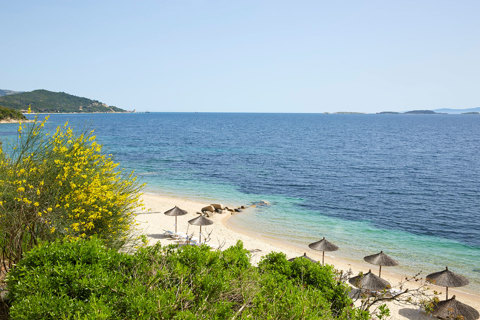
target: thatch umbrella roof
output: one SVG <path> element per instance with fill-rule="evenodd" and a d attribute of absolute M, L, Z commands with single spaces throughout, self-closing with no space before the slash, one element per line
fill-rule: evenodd
<path fill-rule="evenodd" d="M 381 251 L 379 253 L 372 255 L 366 256 L 364 257 L 364 261 L 375 265 L 379 265 L 379 276 L 381 276 L 381 267 L 384 266 L 394 266 L 398 265 L 398 262 Z"/>
<path fill-rule="evenodd" d="M 365 274 L 353 277 L 349 279 L 349 283 L 353 285 L 358 288 L 363 289 L 374 291 L 380 291 L 391 287 L 389 282 L 375 275 L 369 269 L 369 272 Z"/>
<path fill-rule="evenodd" d="M 439 272 L 432 273 L 426 276 L 426 280 L 432 283 L 440 286 L 451 287 L 460 287 L 469 284 L 468 279 L 461 275 L 456 274 L 451 271 L 446 266 L 446 269 Z"/>
<path fill-rule="evenodd" d="M 175 233 L 177 233 L 177 216 L 179 216 L 184 215 L 188 213 L 187 211 L 179 208 L 180 207 L 175 206 L 175 207 L 164 212 L 165 215 L 170 216 L 175 216 Z"/>
<path fill-rule="evenodd" d="M 316 242 L 312 243 L 308 245 L 311 249 L 319 251 L 322 251 L 322 265 L 324 265 L 324 257 L 325 251 L 329 252 L 330 251 L 335 251 L 339 249 L 338 246 L 337 246 L 325 239 L 325 237 L 322 238 L 322 239 Z"/>
<path fill-rule="evenodd" d="M 288 261 L 293 261 L 300 258 L 304 258 L 309 260 L 315 263 L 317 262 L 317 261 L 309 257 L 308 257 L 306 253 L 304 253 L 304 255 L 297 257 L 293 257 L 295 258 L 288 259 Z"/>
<path fill-rule="evenodd" d="M 201 232 L 202 226 L 205 226 L 213 224 L 213 221 L 206 218 L 205 216 L 201 215 L 197 217 L 188 221 L 189 224 L 194 225 L 200 226 L 199 237 L 199 243 L 201 243 Z"/>
<path fill-rule="evenodd" d="M 480 316 L 479 312 L 475 309 L 467 305 L 456 300 L 455 295 L 450 299 L 441 301 L 436 305 L 432 314 L 433 316 L 444 319 L 456 319 L 461 316 L 462 316 L 464 320 L 477 320 Z"/>
<path fill-rule="evenodd" d="M 364 260 L 369 263 L 376 265 L 385 266 L 394 266 L 398 265 L 398 262 L 381 251 L 382 252 L 376 253 L 378 254 L 371 255 L 364 257 Z"/>
<path fill-rule="evenodd" d="M 446 269 L 441 271 L 430 274 L 426 276 L 426 280 L 431 283 L 437 285 L 446 287 L 446 299 L 448 299 L 448 287 L 460 287 L 469 284 L 468 279 L 461 275 L 456 274 L 451 271 L 446 266 Z"/>
<path fill-rule="evenodd" d="M 175 206 L 175 207 L 164 212 L 165 215 L 170 216 L 179 216 L 187 214 L 187 211 L 179 208 L 180 207 Z"/>
<path fill-rule="evenodd" d="M 188 221 L 188 223 L 192 225 L 203 226 L 209 225 L 213 224 L 213 221 L 208 219 L 205 216 L 201 215 L 197 217 Z"/>
<path fill-rule="evenodd" d="M 319 251 L 335 251 L 339 249 L 338 246 L 337 246 L 325 239 L 325 237 L 322 238 L 322 239 L 316 242 L 312 243 L 308 245 L 311 249 Z"/>

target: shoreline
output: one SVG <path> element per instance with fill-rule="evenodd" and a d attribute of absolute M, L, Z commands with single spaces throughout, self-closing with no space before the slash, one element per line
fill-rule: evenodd
<path fill-rule="evenodd" d="M 5 120 L 0 120 L 0 124 L 10 124 L 21 123 L 19 122 L 24 123 L 31 123 L 35 121 L 33 120 L 26 119 L 22 120 L 9 119 Z"/>
<path fill-rule="evenodd" d="M 159 241 L 163 244 L 174 243 L 161 236 L 165 230 L 174 230 L 174 219 L 162 213 L 176 205 L 188 211 L 187 215 L 178 217 L 178 231 L 185 232 L 198 236 L 198 229 L 188 225 L 187 221 L 197 216 L 196 212 L 206 205 L 219 202 L 212 199 L 201 197 L 190 197 L 157 191 L 143 194 L 142 198 L 145 202 L 145 207 L 153 212 L 139 214 L 136 219 L 140 224 L 140 231 L 147 236 L 151 243 Z M 252 251 L 251 263 L 256 264 L 264 254 L 274 251 L 284 253 L 290 258 L 299 256 L 306 252 L 308 256 L 321 261 L 321 253 L 310 249 L 305 244 L 305 248 L 292 244 L 285 240 L 272 239 L 264 235 L 237 226 L 231 221 L 233 216 L 229 213 L 216 214 L 210 219 L 214 221 L 213 225 L 206 228 L 210 234 L 210 239 L 208 243 L 214 246 L 228 247 L 235 244 L 237 240 L 241 240 L 245 248 Z M 336 269 L 346 271 L 351 269 L 354 275 L 361 271 L 365 272 L 371 269 L 376 274 L 379 266 L 371 265 L 365 262 L 338 256 L 334 253 L 325 253 L 325 263 L 333 265 Z M 392 312 L 392 319 L 432 319 L 412 307 L 391 302 L 387 304 Z M 480 294 L 468 288 L 449 288 L 449 296 L 457 295 L 458 299 L 476 309 L 480 309 Z M 382 268 L 382 276 L 388 280 L 394 288 L 406 276 L 414 275 L 400 272 L 394 268 Z M 432 289 L 444 293 L 444 288 L 432 285 L 428 285 Z M 228 206 L 233 203 L 222 203 Z M 253 207 L 245 210 L 255 210 Z M 236 215 L 245 214 L 243 212 Z"/>
<path fill-rule="evenodd" d="M 304 247 L 303 247 L 283 239 L 278 239 L 254 232 L 239 226 L 231 222 L 231 218 L 235 216 L 227 216 L 222 222 L 225 227 L 238 234 L 242 234 L 250 237 L 255 238 L 279 248 L 279 251 L 291 250 L 299 253 L 306 252 L 308 256 L 320 261 L 321 259 L 321 254 L 309 248 L 306 243 Z M 361 271 L 366 272 L 371 269 L 372 273 L 378 273 L 378 266 L 370 264 L 362 260 L 346 257 L 342 255 L 337 255 L 336 252 L 325 252 L 325 264 L 332 264 L 338 269 L 345 271 L 345 266 L 352 267 L 352 271 L 354 271 L 354 275 Z M 389 279 L 395 279 L 395 281 L 389 281 L 394 285 L 403 279 L 407 276 L 411 277 L 415 273 L 406 272 L 395 267 L 382 267 L 382 277 L 384 276 Z M 480 298 L 480 294 L 471 289 L 465 289 L 465 287 L 460 287 L 458 288 L 449 288 L 449 297 L 456 295 L 458 296 L 463 295 Z M 432 285 L 429 286 L 443 293 L 445 288 Z M 420 274 L 420 277 L 425 277 L 426 275 Z"/>
<path fill-rule="evenodd" d="M 73 114 L 77 115 L 82 114 L 127 114 L 136 113 L 138 112 L 126 111 L 122 112 L 118 111 L 106 112 L 101 111 L 103 112 L 49 112 L 35 113 L 33 112 L 29 114 L 28 113 L 24 113 L 24 115 L 64 115 Z"/>

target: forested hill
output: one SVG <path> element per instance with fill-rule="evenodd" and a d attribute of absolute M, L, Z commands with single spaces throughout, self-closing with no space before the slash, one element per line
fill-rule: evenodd
<path fill-rule="evenodd" d="M 54 92 L 42 89 L 29 92 L 24 92 L 0 96 L 0 105 L 9 108 L 26 111 L 30 105 L 32 112 L 39 113 L 62 113 L 85 112 L 127 112 L 124 110 L 113 106 L 109 106 L 99 101 L 72 95 L 62 92 Z"/>

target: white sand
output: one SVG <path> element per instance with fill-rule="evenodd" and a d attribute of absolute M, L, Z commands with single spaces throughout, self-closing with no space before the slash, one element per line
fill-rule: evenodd
<path fill-rule="evenodd" d="M 197 212 L 203 207 L 216 202 L 210 199 L 187 199 L 167 194 L 144 194 L 143 199 L 147 208 L 152 212 L 136 216 L 140 231 L 148 237 L 150 245 L 160 240 L 163 246 L 174 242 L 162 236 L 165 230 L 174 231 L 175 218 L 162 213 L 176 205 L 181 208 L 188 211 L 187 215 L 177 217 L 178 221 L 178 231 L 193 234 L 198 238 L 199 227 L 189 225 L 187 221 L 198 216 Z M 259 234 L 252 233 L 247 230 L 234 229 L 227 221 L 231 217 L 231 213 L 215 214 L 210 219 L 214 221 L 213 225 L 202 228 L 202 239 L 210 233 L 208 244 L 225 248 L 235 244 L 238 240 L 242 241 L 246 249 L 252 250 L 252 263 L 257 263 L 263 255 L 273 251 L 285 253 L 288 258 L 299 256 L 306 252 L 308 256 L 321 261 L 321 254 L 305 247 L 304 249 L 289 245 L 287 241 L 281 242 L 266 238 Z M 327 253 L 325 257 L 325 262 L 334 265 L 336 269 L 345 271 L 352 270 L 355 275 L 361 271 L 365 272 L 371 269 L 377 272 L 377 267 L 362 261 L 357 261 L 337 258 L 334 253 Z M 433 319 L 412 306 L 389 302 L 388 306 L 391 312 L 391 319 Z M 456 295 L 457 299 L 480 310 L 480 294 L 466 291 L 469 290 L 449 288 L 449 296 Z M 407 275 L 392 273 L 386 267 L 382 271 L 382 277 L 386 279 L 394 286 Z M 430 286 L 438 291 L 443 292 L 445 288 Z M 228 206 L 233 204 L 224 203 L 222 204 Z"/>

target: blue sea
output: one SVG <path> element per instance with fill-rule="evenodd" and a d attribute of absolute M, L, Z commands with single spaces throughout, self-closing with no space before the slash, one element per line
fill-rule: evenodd
<path fill-rule="evenodd" d="M 470 279 L 470 289 L 480 290 L 480 115 L 357 115 L 190 113 L 136 113 L 132 114 L 95 114 L 51 115 L 47 128 L 52 129 L 68 120 L 77 131 L 95 129 L 98 140 L 126 170 L 133 170 L 147 185 L 147 191 L 160 191 L 195 197 L 217 199 L 226 203 L 243 204 L 261 200 L 269 201 L 271 206 L 236 215 L 233 223 L 272 238 L 285 240 L 308 249 L 305 245 L 324 236 L 341 248 L 334 254 L 355 259 L 383 250 L 398 260 L 405 271 L 421 271 L 425 274 L 441 270 L 446 266 Z M 0 139 L 15 135 L 16 125 L 0 125 Z"/>

